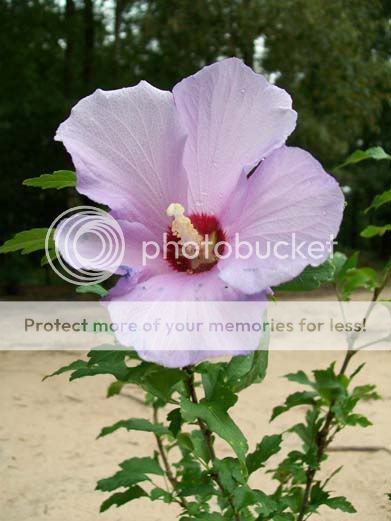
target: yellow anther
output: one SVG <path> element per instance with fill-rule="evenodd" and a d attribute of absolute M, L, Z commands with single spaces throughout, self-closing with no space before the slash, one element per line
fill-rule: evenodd
<path fill-rule="evenodd" d="M 200 244 L 203 239 L 202 237 L 194 227 L 190 219 L 185 216 L 185 209 L 181 204 L 177 203 L 171 203 L 168 207 L 166 211 L 167 215 L 174 218 L 172 222 L 171 227 L 173 234 L 180 239 L 180 244 L 185 244 L 189 242 L 194 242 Z"/>

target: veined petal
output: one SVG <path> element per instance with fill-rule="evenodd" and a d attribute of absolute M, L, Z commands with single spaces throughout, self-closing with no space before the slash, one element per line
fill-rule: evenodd
<path fill-rule="evenodd" d="M 325 172 L 319 162 L 307 152 L 298 148 L 284 146 L 274 152 L 264 160 L 247 182 L 247 196 L 243 199 L 241 216 L 226 231 L 232 243 L 235 235 L 241 240 L 253 246 L 253 254 L 247 259 L 229 258 L 218 263 L 222 280 L 236 288 L 247 293 L 253 293 L 269 287 L 278 285 L 295 277 L 308 265 L 317 266 L 324 262 L 331 254 L 332 242 L 337 235 L 343 215 L 344 199 L 342 192 L 336 180 Z M 260 254 L 256 254 L 256 243 Z M 243 194 L 240 189 L 237 194 Z"/>
<path fill-rule="evenodd" d="M 60 254 L 69 265 L 78 270 L 92 270 L 123 274 L 130 272 L 146 270 L 150 275 L 165 272 L 170 269 L 161 255 L 155 255 L 155 251 L 160 247 L 156 240 L 156 235 L 144 225 L 136 222 L 130 223 L 122 220 L 116 221 L 119 230 L 108 226 L 94 226 L 95 222 L 93 218 L 80 214 L 60 221 L 55 233 L 55 241 Z M 152 247 L 156 243 L 156 249 L 145 248 L 150 241 Z M 108 225 L 112 224 L 108 221 Z"/>
<path fill-rule="evenodd" d="M 186 203 L 187 182 L 182 163 L 185 134 L 179 121 L 171 93 L 154 88 L 143 80 L 137 86 L 111 91 L 98 90 L 91 95 L 81 100 L 72 110 L 70 117 L 60 125 L 55 139 L 63 142 L 68 151 L 71 155 L 77 171 L 77 190 L 95 201 L 109 206 L 118 216 L 148 225 L 151 229 L 162 230 L 167 226 L 166 208 L 173 201 Z"/>
<path fill-rule="evenodd" d="M 282 145 L 295 127 L 296 113 L 291 107 L 291 98 L 284 90 L 272 85 L 262 76 L 255 73 L 241 61 L 235 58 L 230 58 L 204 68 L 196 74 L 181 81 L 173 90 L 176 105 L 185 129 L 189 136 L 185 147 L 184 164 L 189 177 L 189 198 L 190 210 L 194 212 L 212 212 L 218 215 L 237 183 L 243 168 L 254 166 L 274 149 Z"/>
<path fill-rule="evenodd" d="M 163 315 L 161 300 L 174 305 L 164 316 L 172 315 L 174 310 L 175 320 L 180 315 L 175 308 L 176 303 L 181 313 L 186 309 L 186 302 L 200 301 L 200 307 L 204 301 L 226 301 L 255 300 L 260 302 L 260 310 L 256 315 L 258 321 L 267 300 L 267 291 L 249 298 L 241 292 L 231 288 L 218 278 L 218 273 L 216 269 L 196 275 L 189 275 L 185 273 L 172 272 L 136 281 L 121 279 L 115 288 L 110 291 L 108 297 L 108 309 L 113 323 L 125 324 L 138 317 L 152 323 L 154 317 Z M 148 349 L 142 346 L 143 336 L 131 332 L 129 327 L 116 331 L 117 338 L 122 345 L 135 347 L 141 357 L 145 360 L 157 363 L 167 367 L 184 367 L 212 357 L 230 355 L 228 356 L 244 355 L 256 349 L 259 341 L 258 336 L 252 346 L 243 346 L 243 349 L 201 349 L 171 349 L 175 341 L 170 341 L 170 348 Z M 197 314 L 197 320 L 206 321 L 211 318 L 206 309 L 204 318 L 201 307 Z M 145 317 L 145 302 L 150 312 L 152 317 Z M 158 331 L 157 336 L 160 343 L 162 333 Z M 138 310 L 139 305 L 143 306 Z"/>

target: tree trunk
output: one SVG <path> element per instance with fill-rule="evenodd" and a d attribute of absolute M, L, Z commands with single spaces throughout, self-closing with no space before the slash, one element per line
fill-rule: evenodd
<path fill-rule="evenodd" d="M 74 0 L 67 0 L 65 8 L 65 21 L 66 47 L 65 52 L 64 75 L 64 93 L 67 98 L 71 98 L 73 93 L 74 69 L 75 34 L 75 29 L 74 31 L 75 23 L 74 21 L 75 17 L 75 5 Z"/>
<path fill-rule="evenodd" d="M 123 12 L 125 5 L 125 0 L 116 0 L 115 6 L 114 27 L 114 78 L 117 82 L 119 75 L 120 60 L 121 46 L 120 37 L 122 17 Z"/>
<path fill-rule="evenodd" d="M 93 75 L 94 45 L 95 32 L 94 19 L 94 9 L 93 0 L 84 0 L 84 54 L 83 75 L 85 90 L 89 91 L 92 85 Z"/>

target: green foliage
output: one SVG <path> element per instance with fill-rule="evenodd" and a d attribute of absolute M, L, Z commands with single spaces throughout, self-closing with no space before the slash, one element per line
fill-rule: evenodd
<path fill-rule="evenodd" d="M 386 232 L 391 231 L 391 224 L 389 224 L 382 226 L 378 226 L 370 225 L 365 228 L 361 233 L 361 236 L 365 238 L 372 238 L 376 236 L 383 236 Z"/>
<path fill-rule="evenodd" d="M 273 435 L 269 436 L 265 436 L 260 443 L 256 446 L 256 450 L 252 453 L 248 454 L 246 458 L 246 463 L 249 474 L 265 466 L 265 463 L 270 457 L 279 452 L 282 439 L 282 435 Z"/>
<path fill-rule="evenodd" d="M 134 419 L 125 420 L 121 420 L 117 422 L 113 425 L 108 427 L 104 427 L 101 431 L 98 437 L 102 437 L 112 433 L 122 428 L 126 429 L 128 431 L 134 430 L 138 431 L 151 432 L 158 435 L 168 434 L 169 430 L 165 427 L 159 424 L 152 423 L 147 420 L 134 418 Z"/>
<path fill-rule="evenodd" d="M 294 279 L 275 288 L 276 291 L 291 291 L 295 292 L 300 291 L 310 291 L 319 288 L 323 283 L 333 282 L 335 268 L 331 259 L 328 259 L 326 262 L 317 267 L 308 266 L 299 276 Z"/>
<path fill-rule="evenodd" d="M 139 498 L 147 496 L 147 493 L 139 486 L 137 485 L 130 488 L 124 492 L 115 493 L 102 503 L 100 508 L 100 512 L 104 512 L 114 505 L 118 507 L 131 501 Z"/>
<path fill-rule="evenodd" d="M 90 284 L 92 285 L 87 285 L 77 286 L 76 288 L 76 292 L 80 294 L 93 294 L 97 295 L 101 297 L 105 297 L 106 296 L 108 292 L 104 287 L 99 284 Z"/>
<path fill-rule="evenodd" d="M 376 195 L 373 200 L 371 204 L 367 209 L 366 212 L 367 212 L 372 209 L 376 210 L 385 204 L 390 203 L 391 201 L 391 189 L 389 189 L 380 194 Z"/>
<path fill-rule="evenodd" d="M 279 483 L 275 496 L 292 511 L 298 520 L 308 519 L 312 514 L 317 513 L 321 505 L 348 513 L 357 512 L 349 501 L 342 496 L 334 497 L 325 489 L 330 480 L 340 469 L 336 471 L 323 483 L 314 479 L 315 474 L 321 464 L 327 457 L 327 447 L 332 441 L 337 432 L 348 426 L 368 427 L 372 423 L 364 416 L 354 411 L 361 400 L 379 399 L 374 385 L 367 385 L 352 387 L 351 382 L 362 368 L 363 364 L 358 367 L 349 378 L 344 371 L 336 372 L 334 362 L 326 370 L 314 370 L 311 377 L 302 371 L 285 375 L 288 380 L 310 388 L 310 391 L 299 391 L 292 394 L 288 397 L 283 405 L 275 408 L 272 415 L 273 419 L 297 406 L 306 406 L 307 410 L 304 422 L 296 424 L 288 430 L 296 434 L 301 441 L 302 445 L 301 449 L 292 451 L 282 460 L 274 471 L 273 476 Z M 308 486 L 310 482 L 308 500 L 304 503 L 305 492 Z"/>
<path fill-rule="evenodd" d="M 227 413 L 227 405 L 230 406 L 236 401 L 236 397 L 227 390 L 226 396 L 222 400 L 214 401 L 201 400 L 198 405 L 183 397 L 181 401 L 181 414 L 184 419 L 189 422 L 194 422 L 197 418 L 205 421 L 210 431 L 216 433 L 230 445 L 240 460 L 245 461 L 246 452 L 248 448 L 246 438 L 234 422 Z"/>
<path fill-rule="evenodd" d="M 342 164 L 337 167 L 338 170 L 347 166 L 356 164 L 362 161 L 371 159 L 374 160 L 390 160 L 391 156 L 385 152 L 383 148 L 379 146 L 375 147 L 372 147 L 364 151 L 359 149 L 352 153 Z"/>
<path fill-rule="evenodd" d="M 76 186 L 76 176 L 75 172 L 67 170 L 58 170 L 60 171 L 55 171 L 51 174 L 44 174 L 38 177 L 26 179 L 23 181 L 23 185 L 40 188 L 44 190 L 47 189 L 56 189 L 58 190 L 63 188 L 74 187 Z"/>
<path fill-rule="evenodd" d="M 48 231 L 48 228 L 35 228 L 30 230 L 19 232 L 13 238 L 6 241 L 0 248 L 0 253 L 20 252 L 22 254 L 29 254 L 33 252 L 45 249 L 45 242 Z M 54 248 L 54 241 L 52 237 L 50 237 L 48 243 L 49 248 Z"/>
<path fill-rule="evenodd" d="M 95 489 L 105 492 L 110 492 L 122 487 L 130 487 L 141 482 L 150 480 L 149 475 L 157 475 L 162 476 L 164 473 L 156 460 L 148 457 L 134 457 L 123 462 L 118 466 L 122 469 L 112 476 L 111 477 L 99 480 Z"/>

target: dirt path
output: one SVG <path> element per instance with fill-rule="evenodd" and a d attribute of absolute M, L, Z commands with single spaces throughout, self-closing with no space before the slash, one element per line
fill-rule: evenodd
<path fill-rule="evenodd" d="M 153 436 L 148 434 L 120 432 L 99 440 L 95 440 L 100 428 L 123 418 L 147 416 L 149 411 L 141 404 L 124 396 L 104 398 L 110 377 L 95 377 L 69 383 L 65 375 L 42 382 L 42 376 L 73 360 L 78 355 L 70 352 L 0 352 L 0 393 L 1 407 L 0 444 L 1 483 L 0 494 L 0 519 L 6 521 L 84 521 L 137 519 L 142 521 L 175 520 L 177 512 L 174 507 L 141 499 L 119 509 L 113 509 L 102 515 L 98 514 L 100 502 L 107 496 L 93 490 L 96 480 L 108 476 L 116 470 L 116 464 L 129 457 L 150 454 L 154 446 Z M 391 521 L 391 505 L 385 497 L 385 492 L 391 492 L 391 454 L 385 451 L 373 452 L 333 452 L 325 466 L 328 473 L 344 463 L 345 467 L 334 479 L 332 487 L 338 495 L 345 494 L 357 508 L 358 514 L 350 515 L 324 509 L 319 519 L 323 521 Z M 235 409 L 235 417 L 251 444 L 255 444 L 266 433 L 277 432 L 302 417 L 303 408 L 283 416 L 271 425 L 267 422 L 273 406 L 282 402 L 285 396 L 298 387 L 278 377 L 289 371 L 306 370 L 325 366 L 335 358 L 340 359 L 341 353 L 324 352 L 314 353 L 288 353 L 274 352 L 271 357 L 269 373 L 264 383 L 244 392 Z M 378 382 L 383 401 L 363 404 L 360 409 L 373 421 L 374 426 L 366 429 L 348 429 L 339 436 L 335 446 L 382 446 L 391 450 L 391 352 L 359 353 L 360 362 L 366 360 L 368 365 L 359 378 L 361 382 Z M 298 444 L 293 435 L 285 442 L 290 451 Z M 222 443 L 218 448 L 221 454 L 229 455 L 230 449 Z M 258 478 L 257 485 L 270 487 L 270 483 L 261 483 Z M 129 387 L 128 392 L 136 392 Z"/>

